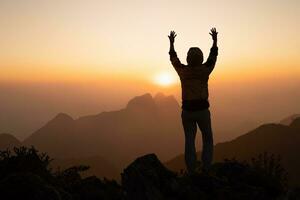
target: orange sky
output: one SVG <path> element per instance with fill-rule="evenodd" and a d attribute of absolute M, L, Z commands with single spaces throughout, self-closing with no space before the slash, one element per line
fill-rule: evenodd
<path fill-rule="evenodd" d="M 168 71 L 173 76 L 177 76 L 170 66 L 168 58 L 168 40 L 167 35 L 170 29 L 177 31 L 176 49 L 182 61 L 185 62 L 186 52 L 190 46 L 199 46 L 207 57 L 212 42 L 208 32 L 212 26 L 218 27 L 220 52 L 216 71 L 219 79 L 252 79 L 258 71 L 260 76 L 269 76 L 300 77 L 300 60 L 299 56 L 300 48 L 299 28 L 300 14 L 300 1 L 294 0 L 284 0 L 220 1 L 123 1 L 109 0 L 105 1 L 61 0 L 28 0 L 24 1 L 10 0 L 2 0 L 0 4 L 0 45 L 0 80 L 11 81 L 84 81 L 108 79 L 135 79 L 151 82 L 158 73 Z"/>
<path fill-rule="evenodd" d="M 175 44 L 176 51 L 182 62 L 185 63 L 186 53 L 191 46 L 199 46 L 207 57 L 212 43 L 209 33 L 210 27 L 216 27 L 219 32 L 219 55 L 216 67 L 210 79 L 210 101 L 212 105 L 212 111 L 216 125 L 223 123 L 225 118 L 228 131 L 237 130 L 236 126 L 254 127 L 260 123 L 275 122 L 291 114 L 299 112 L 300 56 L 300 0 L 220 0 L 216 1 L 192 0 L 181 1 L 153 0 L 38 0 L 0 0 L 0 7 L 0 132 L 9 132 L 20 138 L 24 138 L 48 121 L 59 112 L 65 112 L 75 117 L 123 108 L 131 97 L 149 92 L 153 94 L 160 92 L 174 94 L 180 102 L 180 88 L 178 78 L 169 61 L 168 54 L 169 42 L 167 36 L 170 30 L 175 30 L 178 34 Z M 167 87 L 157 85 L 157 79 L 167 73 L 167 79 L 175 80 L 174 84 Z M 220 140 L 225 140 L 228 135 L 224 135 Z"/>

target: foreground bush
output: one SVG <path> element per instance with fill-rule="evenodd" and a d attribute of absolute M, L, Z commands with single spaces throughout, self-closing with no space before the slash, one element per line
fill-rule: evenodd
<path fill-rule="evenodd" d="M 108 200 L 113 199 L 122 199 L 122 193 L 120 186 L 115 181 L 101 180 L 93 176 L 85 178 L 81 177 L 80 172 L 87 170 L 90 167 L 84 166 L 76 166 L 60 171 L 61 170 L 53 171 L 49 166 L 51 159 L 46 154 L 40 153 L 34 148 L 19 147 L 21 148 L 15 148 L 12 152 L 8 150 L 4 151 L 0 151 L 0 194 L 1 200 L 4 199 L 47 200 L 59 200 L 64 199 L 68 200 L 79 199 L 87 200 L 100 199 Z"/>
<path fill-rule="evenodd" d="M 218 163 L 215 163 L 207 173 L 198 172 L 192 175 L 183 174 L 177 174 L 169 170 L 157 159 L 156 155 L 152 154 L 146 155 L 138 158 L 125 169 L 122 174 L 122 186 L 114 181 L 104 179 L 102 180 L 94 176 L 84 178 L 79 174 L 88 169 L 88 166 L 76 166 L 63 170 L 54 170 L 49 167 L 51 160 L 46 154 L 39 153 L 36 149 L 21 147 L 15 148 L 12 152 L 8 151 L 0 151 L 0 199 L 51 200 L 150 200 L 197 200 L 201 199 L 224 200 L 254 200 L 285 199 L 289 200 L 296 199 L 300 199 L 299 189 L 288 189 L 286 185 L 286 173 L 280 164 L 280 160 L 274 156 L 266 154 L 261 155 L 249 162 L 240 162 L 233 159 Z"/>

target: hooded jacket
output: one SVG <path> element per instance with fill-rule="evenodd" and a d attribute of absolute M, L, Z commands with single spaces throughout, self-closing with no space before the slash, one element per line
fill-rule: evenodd
<path fill-rule="evenodd" d="M 174 68 L 179 76 L 181 81 L 182 95 L 182 110 L 201 110 L 209 108 L 208 96 L 209 98 L 208 87 L 209 74 L 213 71 L 217 59 L 218 53 L 218 47 L 214 46 L 210 49 L 209 57 L 205 63 L 191 66 L 182 64 L 177 56 L 177 54 L 174 50 L 169 52 L 171 62 Z"/>

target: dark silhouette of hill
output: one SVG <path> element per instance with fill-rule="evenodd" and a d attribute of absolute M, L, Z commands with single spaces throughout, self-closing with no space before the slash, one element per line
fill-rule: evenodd
<path fill-rule="evenodd" d="M 60 168 L 65 169 L 75 165 L 85 164 L 93 167 L 85 173 L 83 175 L 87 176 L 90 175 L 94 175 L 100 177 L 118 178 L 120 177 L 119 170 L 111 163 L 102 157 L 96 156 L 92 157 L 80 157 L 65 159 L 54 159 L 51 165 L 54 168 Z M 18 147 L 22 146 L 22 143 L 12 135 L 3 133 L 4 134 L 0 134 L 0 150 L 4 150 L 8 149 L 12 150 L 14 147 Z M 65 120 L 69 120 L 67 115 L 59 114 L 56 120 L 62 122 L 63 124 Z"/>
<path fill-rule="evenodd" d="M 1 133 L 3 134 L 0 134 L 0 150 L 11 149 L 14 147 L 16 147 L 21 146 L 21 142 L 16 138 L 13 135 L 5 133 Z"/>
<path fill-rule="evenodd" d="M 285 179 L 285 172 L 282 168 L 279 162 L 268 156 L 262 163 L 259 158 L 249 163 L 233 160 L 228 160 L 214 164 L 208 173 L 203 173 L 199 171 L 192 175 L 181 174 L 177 174 L 167 169 L 159 160 L 155 154 L 150 154 L 142 156 L 136 159 L 123 170 L 121 186 L 116 181 L 105 179 L 101 179 L 94 176 L 82 177 L 82 172 L 89 170 L 89 166 L 81 165 L 73 166 L 64 170 L 55 170 L 51 169 L 50 164 L 52 159 L 46 154 L 40 153 L 34 148 L 30 148 L 20 147 L 11 152 L 7 151 L 0 151 L 0 189 L 1 199 L 6 200 L 16 199 L 33 200 L 38 200 L 42 199 L 51 200 L 92 200 L 96 199 L 111 200 L 191 200 L 201 199 L 206 200 L 212 199 L 217 200 L 225 200 L 242 199 L 247 200 L 258 199 L 265 200 L 282 199 L 291 200 L 299 198 L 299 189 L 292 189 L 287 187 Z"/>
<path fill-rule="evenodd" d="M 291 115 L 281 120 L 279 123 L 285 125 L 290 125 L 295 119 L 300 117 L 300 114 L 294 114 L 292 115 Z"/>
<path fill-rule="evenodd" d="M 239 160 L 249 160 L 253 157 L 259 154 L 264 152 L 268 152 L 276 155 L 280 155 L 284 168 L 288 171 L 290 183 L 300 185 L 300 162 L 298 153 L 300 142 L 300 118 L 296 118 L 289 126 L 287 126 L 280 124 L 266 124 L 259 127 L 233 140 L 228 142 L 220 143 L 216 144 L 214 148 L 214 161 L 221 161 L 227 158 L 235 158 Z M 165 163 L 169 168 L 177 171 L 185 168 L 183 155 L 180 155 Z"/>
<path fill-rule="evenodd" d="M 34 133 L 24 141 L 25 145 L 29 146 L 33 145 L 37 148 L 55 158 L 66 158 L 89 157 L 97 156 L 104 157 L 115 166 L 119 169 L 139 155 L 154 152 L 164 160 L 168 159 L 178 154 L 182 151 L 182 127 L 180 121 L 180 109 L 178 103 L 173 96 L 166 96 L 160 93 L 153 97 L 149 93 L 136 97 L 130 100 L 125 108 L 117 111 L 105 112 L 95 115 L 84 116 L 74 120 L 66 114 L 59 114 L 45 125 Z"/>

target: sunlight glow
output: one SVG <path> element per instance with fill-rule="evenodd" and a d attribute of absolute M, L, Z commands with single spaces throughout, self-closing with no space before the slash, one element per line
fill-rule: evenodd
<path fill-rule="evenodd" d="M 162 72 L 158 74 L 157 74 L 154 79 L 155 84 L 157 84 L 161 86 L 170 86 L 176 83 L 176 78 L 170 73 L 166 72 Z"/>

